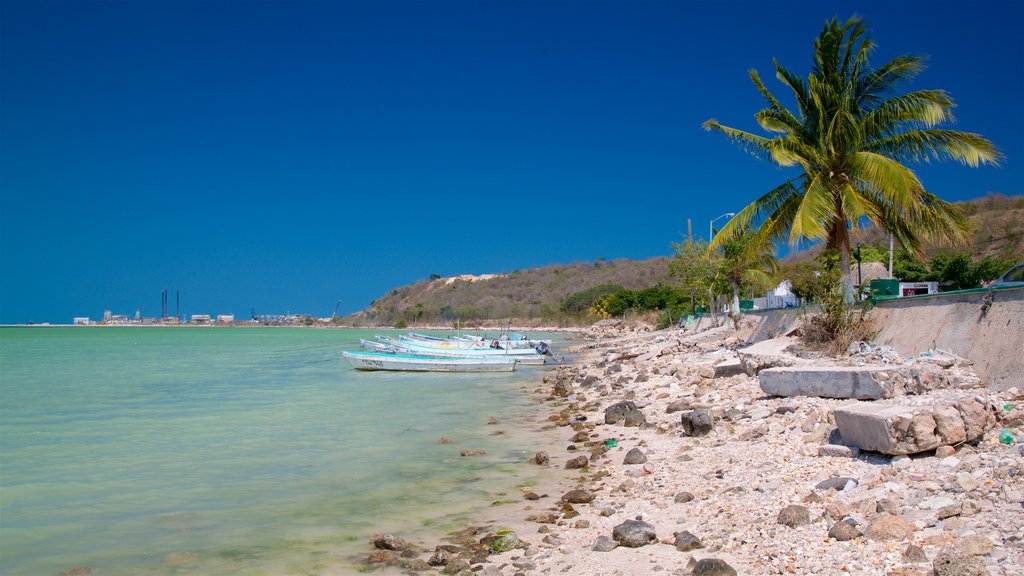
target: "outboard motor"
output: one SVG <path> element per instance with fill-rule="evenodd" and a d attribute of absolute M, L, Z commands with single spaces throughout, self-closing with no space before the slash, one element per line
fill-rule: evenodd
<path fill-rule="evenodd" d="M 540 354 L 548 356 L 552 356 L 551 352 L 547 343 L 546 342 L 542 342 L 534 348 Z"/>

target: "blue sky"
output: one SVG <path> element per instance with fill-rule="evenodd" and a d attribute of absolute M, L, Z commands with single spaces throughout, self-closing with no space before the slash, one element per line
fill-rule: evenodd
<path fill-rule="evenodd" d="M 728 125 L 758 131 L 752 116 L 763 105 L 745 73 L 755 67 L 772 90 L 783 93 L 772 72 L 772 57 L 805 76 L 814 39 L 828 17 L 864 16 L 879 47 L 874 62 L 909 53 L 929 55 L 929 67 L 908 89 L 943 88 L 957 101 L 957 128 L 986 135 L 1007 155 L 1002 167 L 971 169 L 952 163 L 914 166 L 930 191 L 951 202 L 995 192 L 1017 195 L 1024 189 L 1024 55 L 1018 35 L 1024 3 L 1008 1 L 952 2 L 548 2 L 307 2 L 1 1 L 0 6 L 0 323 L 69 322 L 73 316 L 113 313 L 159 315 L 161 289 L 181 290 L 184 314 L 309 313 L 328 317 L 340 298 L 343 313 L 360 309 L 392 288 L 437 274 L 489 273 L 572 261 L 668 255 L 692 218 L 695 234 L 705 236 L 710 218 L 739 209 L 794 173 L 753 158 L 699 125 L 712 116 Z"/>

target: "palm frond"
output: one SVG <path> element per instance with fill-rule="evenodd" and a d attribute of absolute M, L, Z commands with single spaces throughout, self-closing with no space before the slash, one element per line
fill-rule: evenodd
<path fill-rule="evenodd" d="M 863 116 L 861 123 L 867 140 L 883 137 L 897 132 L 903 128 L 930 128 L 953 119 L 951 109 L 956 105 L 943 90 L 922 90 L 890 98 Z"/>
<path fill-rule="evenodd" d="M 716 119 L 710 119 L 701 124 L 706 131 L 716 130 L 724 134 L 734 143 L 739 147 L 749 153 L 757 157 L 770 160 L 771 156 L 768 146 L 770 139 L 744 131 L 721 125 Z"/>
<path fill-rule="evenodd" d="M 827 182 L 827 178 L 820 174 L 816 174 L 810 179 L 800 205 L 795 212 L 790 233 L 790 239 L 792 243 L 801 238 L 816 239 L 825 239 L 828 234 L 828 226 L 835 217 L 834 194 Z"/>
<path fill-rule="evenodd" d="M 899 210 L 909 209 L 917 199 L 920 192 L 924 190 L 923 186 L 912 170 L 897 161 L 883 155 L 871 152 L 862 151 L 854 153 L 851 157 L 852 178 L 880 195 Z"/>
<path fill-rule="evenodd" d="M 978 134 L 946 129 L 911 129 L 900 133 L 877 139 L 865 145 L 865 150 L 892 157 L 902 161 L 928 162 L 932 159 L 941 160 L 954 160 L 972 167 L 976 167 L 982 164 L 999 165 L 1004 157 L 991 141 Z"/>

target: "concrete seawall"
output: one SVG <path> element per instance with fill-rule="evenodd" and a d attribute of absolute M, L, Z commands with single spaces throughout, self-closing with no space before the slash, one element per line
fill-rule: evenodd
<path fill-rule="evenodd" d="M 943 349 L 974 362 L 974 369 L 991 390 L 1004 390 L 1014 386 L 1024 389 L 1024 287 L 989 291 L 960 292 L 880 301 L 871 314 L 878 332 L 874 342 L 891 346 L 904 356 L 916 355 L 933 348 Z M 747 316 L 760 319 L 747 342 L 751 343 L 783 335 L 797 325 L 802 311 L 798 309 L 753 311 Z"/>
<path fill-rule="evenodd" d="M 1014 386 L 1024 388 L 1024 287 L 1003 290 L 962 292 L 904 299 L 880 301 L 872 314 L 879 331 L 874 342 L 892 346 L 903 355 L 915 355 L 932 348 L 939 348 L 969 359 L 975 363 L 974 369 L 991 390 L 1004 390 Z"/>

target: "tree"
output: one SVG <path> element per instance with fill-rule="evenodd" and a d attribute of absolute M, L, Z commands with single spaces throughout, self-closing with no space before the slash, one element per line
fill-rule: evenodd
<path fill-rule="evenodd" d="M 669 265 L 669 275 L 676 279 L 678 288 L 684 293 L 689 295 L 691 314 L 695 314 L 695 307 L 698 302 L 709 304 L 704 296 L 709 293 L 713 284 L 716 270 L 715 255 L 709 252 L 707 242 L 689 240 L 679 243 L 674 243 L 675 254 Z"/>
<path fill-rule="evenodd" d="M 736 230 L 730 237 L 721 240 L 718 244 L 721 255 L 718 267 L 718 275 L 731 286 L 733 298 L 730 310 L 733 317 L 738 317 L 740 308 L 739 297 L 741 286 L 745 284 L 765 289 L 772 284 L 772 274 L 775 270 L 775 260 L 768 246 L 750 246 L 753 239 L 753 232 L 748 228 Z"/>
<path fill-rule="evenodd" d="M 768 106 L 754 115 L 762 129 L 779 134 L 769 138 L 722 125 L 715 118 L 704 122 L 704 129 L 719 131 L 749 152 L 784 167 L 799 167 L 802 173 L 758 198 L 732 218 L 711 242 L 716 247 L 736 231 L 757 222 L 758 227 L 751 248 L 787 237 L 792 244 L 801 239 L 823 240 L 826 248 L 839 251 L 842 284 L 848 298 L 853 294 L 850 271 L 850 230 L 866 219 L 894 236 L 904 248 L 922 255 L 921 237 L 940 237 L 957 244 L 963 242 L 969 226 L 957 207 L 931 194 L 904 163 L 934 160 L 954 160 L 972 167 L 998 163 L 1003 156 L 990 141 L 977 134 L 938 127 L 952 120 L 953 101 L 943 90 L 920 90 L 900 95 L 896 87 L 924 70 L 922 56 L 901 55 L 874 69 L 867 59 L 875 46 L 860 18 L 854 17 L 841 24 L 836 18 L 826 23 L 814 44 L 812 69 L 805 80 L 775 62 L 776 78 L 793 93 L 797 111 L 788 110 L 764 85 L 755 70 L 748 75 Z"/>

